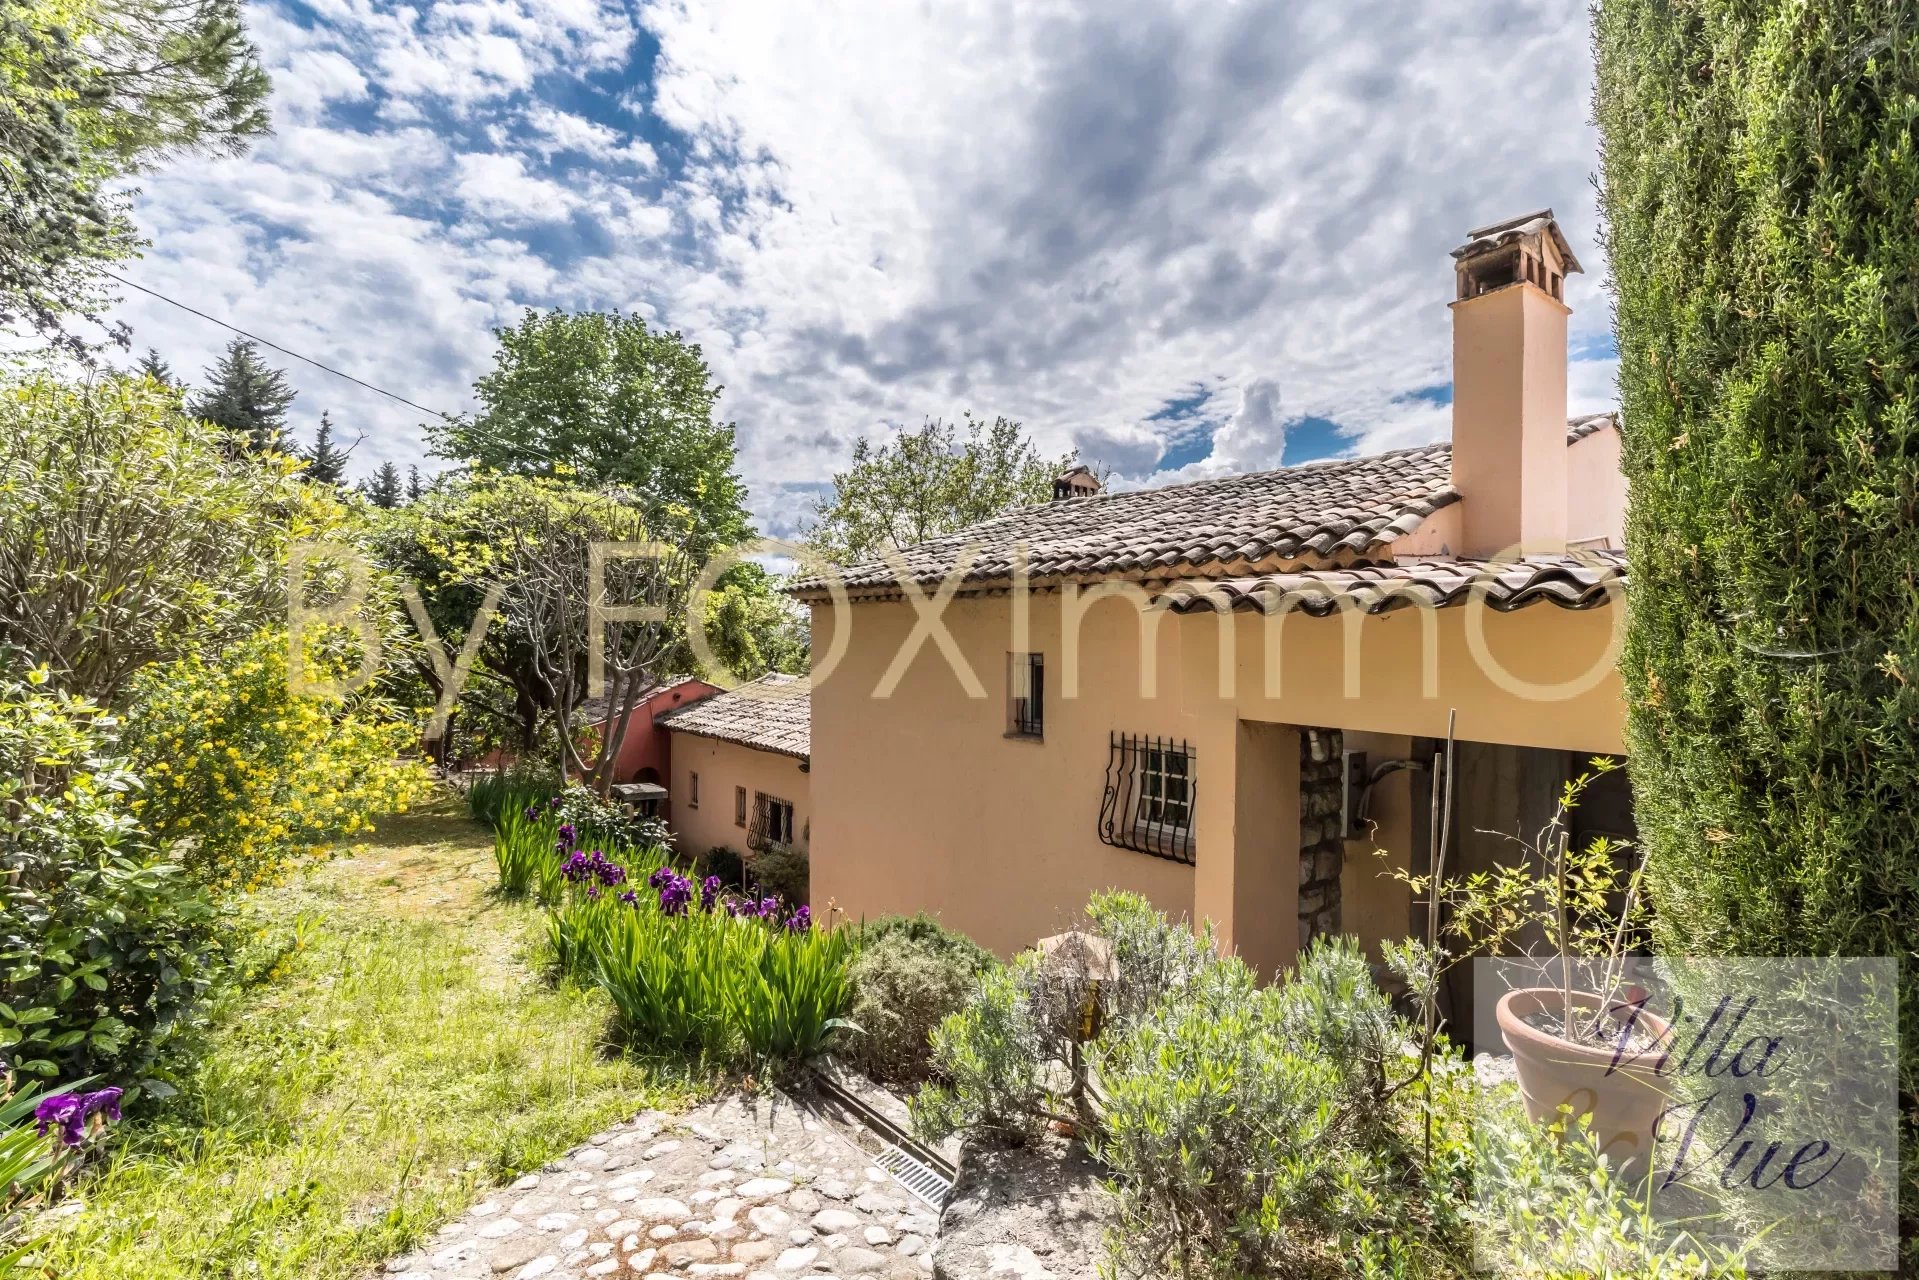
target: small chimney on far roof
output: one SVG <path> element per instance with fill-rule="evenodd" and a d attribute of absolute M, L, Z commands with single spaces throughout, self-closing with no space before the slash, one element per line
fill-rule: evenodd
<path fill-rule="evenodd" d="M 1470 231 L 1465 243 L 1455 250 L 1457 296 L 1453 304 L 1453 418 L 1452 481 L 1461 496 L 1461 553 L 1475 556 L 1564 550 L 1567 537 L 1567 308 L 1563 300 L 1565 275 L 1582 270 L 1548 208 Z"/>
<path fill-rule="evenodd" d="M 1053 497 L 1054 501 L 1091 496 L 1101 491 L 1100 481 L 1086 465 L 1078 465 L 1056 477 L 1053 486 Z"/>

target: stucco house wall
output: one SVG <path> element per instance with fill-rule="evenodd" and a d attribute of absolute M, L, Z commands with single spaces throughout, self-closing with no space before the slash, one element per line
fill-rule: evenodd
<path fill-rule="evenodd" d="M 1120 598 L 1092 603 L 1080 624 L 1076 663 L 1069 663 L 1061 593 L 1031 598 L 1029 649 L 1046 655 L 1046 728 L 1041 742 L 1005 737 L 1013 604 L 1007 596 L 960 598 L 947 605 L 943 619 L 985 696 L 973 698 L 934 646 L 921 647 L 886 696 L 875 696 L 917 617 L 911 605 L 890 601 L 814 607 L 814 655 L 824 664 L 846 636 L 836 663 L 813 674 L 814 903 L 835 902 L 854 918 L 934 908 L 948 924 L 1007 954 L 1069 924 L 1093 888 L 1138 890 L 1170 914 L 1213 918 L 1248 958 L 1270 972 L 1296 950 L 1297 822 L 1297 727 L 1344 728 L 1383 758 L 1414 735 L 1443 736 L 1453 708 L 1462 737 L 1588 752 L 1623 750 L 1623 704 L 1609 655 L 1618 609 L 1484 611 L 1474 624 L 1465 608 L 1329 618 L 1157 613 L 1146 645 L 1135 608 Z M 1196 867 L 1102 844 L 1096 830 L 1113 732 L 1184 737 L 1197 751 Z M 1378 859 L 1351 841 L 1342 883 L 1354 886 L 1342 927 L 1371 943 L 1405 934 L 1404 894 L 1370 878 Z M 1384 836 L 1403 843 L 1411 821 L 1403 779 L 1382 786 Z M 1585 686 L 1545 701 L 1521 682 L 1555 686 L 1586 669 Z M 1146 651 L 1155 657 L 1152 690 L 1140 687 Z"/>
<path fill-rule="evenodd" d="M 686 732 L 668 730 L 672 741 L 671 762 L 672 826 L 680 853 L 691 856 L 701 854 L 718 845 L 748 857 L 748 826 L 735 824 L 735 788 L 744 787 L 747 801 L 746 821 L 750 826 L 755 793 L 766 793 L 792 803 L 803 849 L 813 815 L 811 780 L 800 759 Z M 693 774 L 698 774 L 698 805 L 693 805 Z"/>

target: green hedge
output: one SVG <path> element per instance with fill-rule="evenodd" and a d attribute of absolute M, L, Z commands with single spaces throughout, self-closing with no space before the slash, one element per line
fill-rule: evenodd
<path fill-rule="evenodd" d="M 1667 950 L 1750 955 L 1909 955 L 1919 931 L 1919 154 L 1919 11 L 1906 0 L 1804 0 L 1792 4 L 1726 0 L 1603 0 L 1596 12 L 1597 116 L 1604 142 L 1602 197 L 1617 304 L 1631 571 L 1629 634 L 1622 658 L 1639 825 Z M 1919 1022 L 1919 966 L 1905 971 L 1905 1090 L 1911 1099 Z"/>

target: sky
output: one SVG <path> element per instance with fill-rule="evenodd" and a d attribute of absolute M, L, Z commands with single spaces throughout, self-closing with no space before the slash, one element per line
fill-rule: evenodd
<path fill-rule="evenodd" d="M 1194 3 L 1094 0 L 661 0 L 461 0 L 403 5 L 362 0 L 250 3 L 248 24 L 274 77 L 274 134 L 237 159 L 188 159 L 144 178 L 134 212 L 150 244 L 128 279 L 440 412 L 463 412 L 495 346 L 490 332 L 529 308 L 619 308 L 697 341 L 720 383 L 759 528 L 780 537 L 797 531 L 857 440 L 963 412 L 1020 419 L 1049 454 L 1075 448 L 1127 486 L 1197 478 L 1444 439 L 1450 430 L 1450 250 L 1470 227 L 1551 205 L 1588 274 L 1571 278 L 1571 413 L 1612 408 L 1615 366 L 1593 189 L 1598 139 L 1588 120 L 1591 72 L 1584 0 L 1204 0 Z M 324 409 L 356 447 L 356 475 L 389 460 L 434 470 L 418 412 L 270 352 L 298 390 L 292 425 L 306 439 Z M 232 335 L 145 295 L 129 290 L 114 314 L 191 382 Z"/>

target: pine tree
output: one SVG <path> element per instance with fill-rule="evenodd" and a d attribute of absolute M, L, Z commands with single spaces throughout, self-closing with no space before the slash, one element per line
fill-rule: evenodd
<path fill-rule="evenodd" d="M 307 461 L 307 479 L 338 485 L 344 476 L 349 451 L 336 447 L 332 442 L 333 426 L 328 413 L 323 411 L 312 449 L 303 455 Z"/>
<path fill-rule="evenodd" d="M 408 469 L 408 476 L 406 488 L 406 499 L 409 504 L 418 502 L 424 493 L 424 486 L 418 465 L 410 465 Z"/>
<path fill-rule="evenodd" d="M 371 480 L 362 483 L 361 490 L 374 506 L 384 509 L 394 509 L 401 505 L 403 495 L 402 480 L 397 466 L 391 460 L 382 463 Z"/>
<path fill-rule="evenodd" d="M 255 451 L 286 450 L 286 416 L 296 393 L 288 386 L 284 372 L 267 365 L 253 342 L 236 338 L 230 343 L 223 358 L 206 372 L 207 389 L 188 405 L 192 413 L 230 432 Z"/>
<path fill-rule="evenodd" d="M 157 383 L 176 390 L 181 389 L 170 367 L 160 356 L 156 349 L 150 346 L 136 364 L 134 372 L 147 377 Z"/>

